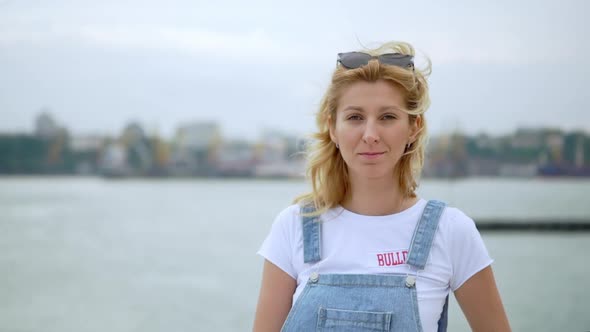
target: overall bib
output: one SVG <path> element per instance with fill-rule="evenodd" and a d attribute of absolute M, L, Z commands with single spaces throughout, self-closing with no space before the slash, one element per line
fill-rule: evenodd
<path fill-rule="evenodd" d="M 304 289 L 289 313 L 281 331 L 287 332 L 296 331 L 422 331 L 416 289 L 416 274 L 425 267 L 440 217 L 445 207 L 445 203 L 438 201 L 428 201 L 426 206 L 413 234 L 406 263 L 414 268 L 414 274 L 324 274 L 312 273 Z M 321 222 L 319 216 L 313 217 L 302 216 L 303 230 L 304 263 L 314 263 L 320 261 Z M 438 324 L 438 332 L 447 330 L 448 294 Z M 312 212 L 314 207 L 304 206 L 301 210 L 302 214 Z"/>

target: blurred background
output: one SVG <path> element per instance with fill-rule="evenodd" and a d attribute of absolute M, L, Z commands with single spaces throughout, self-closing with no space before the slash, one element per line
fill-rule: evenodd
<path fill-rule="evenodd" d="M 251 331 L 263 260 L 255 254 L 270 229 L 274 217 L 298 195 L 309 190 L 302 151 L 315 127 L 314 114 L 335 66 L 337 53 L 376 46 L 390 40 L 408 41 L 418 48 L 417 66 L 432 60 L 431 92 L 432 106 L 426 115 L 431 137 L 419 193 L 423 198 L 444 200 L 473 216 L 493 258 L 496 277 L 514 331 L 590 331 L 589 301 L 590 203 L 590 113 L 587 105 L 590 68 L 588 1 L 409 2 L 302 1 L 286 3 L 266 1 L 70 1 L 0 0 L 0 331 Z M 450 331 L 470 330 L 455 301 L 451 302 Z"/>

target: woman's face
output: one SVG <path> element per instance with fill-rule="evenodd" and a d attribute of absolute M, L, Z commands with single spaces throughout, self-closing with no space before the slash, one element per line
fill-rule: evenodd
<path fill-rule="evenodd" d="M 347 165 L 351 177 L 372 178 L 386 178 L 392 181 L 395 168 L 402 155 L 407 144 L 414 142 L 419 119 L 410 125 L 409 115 L 403 111 L 404 105 L 403 95 L 399 88 L 382 80 L 374 82 L 356 82 L 345 89 L 339 99 L 335 122 L 330 128 L 331 141 L 339 145 L 340 152 Z"/>

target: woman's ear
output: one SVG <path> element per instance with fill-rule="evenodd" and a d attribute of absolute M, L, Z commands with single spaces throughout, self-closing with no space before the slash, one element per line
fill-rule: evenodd
<path fill-rule="evenodd" d="M 417 115 L 416 118 L 411 125 L 410 130 L 409 144 L 410 143 L 414 143 L 416 140 L 417 135 L 421 132 L 423 128 L 422 115 Z"/>
<path fill-rule="evenodd" d="M 328 118 L 328 125 L 330 137 L 332 141 L 334 144 L 338 144 L 335 134 L 335 119 L 331 119 L 333 118 L 330 116 Z"/>

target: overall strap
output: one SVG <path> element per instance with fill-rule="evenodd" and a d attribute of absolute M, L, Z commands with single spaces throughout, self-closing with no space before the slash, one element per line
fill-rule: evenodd
<path fill-rule="evenodd" d="M 302 206 L 300 210 L 302 219 L 303 243 L 304 259 L 304 263 L 314 263 L 320 261 L 321 257 L 320 256 L 321 222 L 319 216 L 305 216 L 304 214 L 314 213 L 315 209 L 312 203 Z"/>
<path fill-rule="evenodd" d="M 440 217 L 446 205 L 444 202 L 433 200 L 429 200 L 417 225 L 410 245 L 409 254 L 406 263 L 415 267 L 420 270 L 423 270 L 426 264 L 437 228 Z"/>

